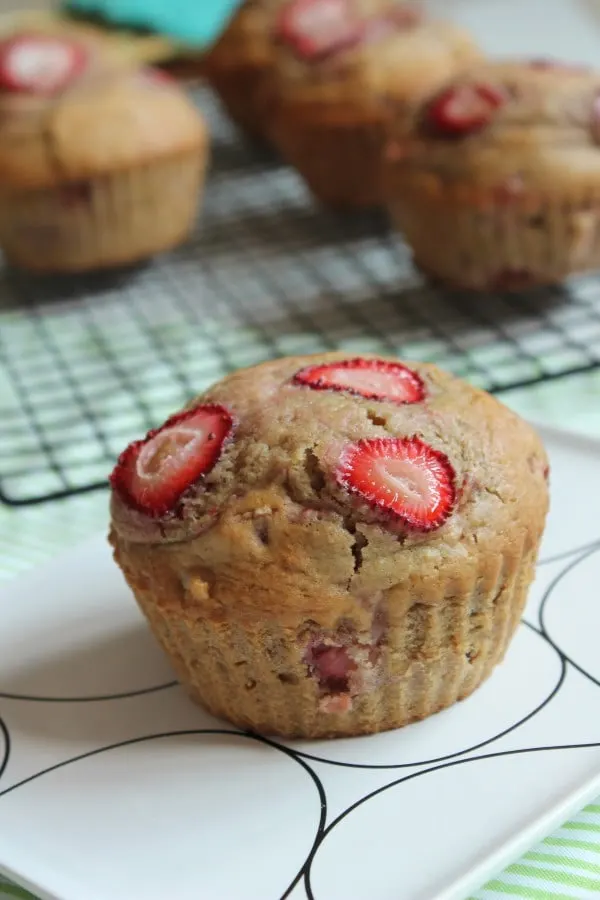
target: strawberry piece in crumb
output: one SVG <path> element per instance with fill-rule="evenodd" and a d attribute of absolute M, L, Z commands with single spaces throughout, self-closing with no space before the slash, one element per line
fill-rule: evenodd
<path fill-rule="evenodd" d="M 348 694 L 330 694 L 322 697 L 319 703 L 319 711 L 328 714 L 343 714 L 351 711 L 353 706 L 353 698 Z"/>
<path fill-rule="evenodd" d="M 345 447 L 336 474 L 338 484 L 360 498 L 373 508 L 414 530 L 425 532 L 438 528 L 446 521 L 455 506 L 456 498 L 455 472 L 447 456 L 415 436 L 404 438 L 386 438 L 364 439 Z"/>
<path fill-rule="evenodd" d="M 121 455 L 110 477 L 112 487 L 125 503 L 141 512 L 153 517 L 159 517 L 175 510 L 182 495 L 188 488 L 211 470 L 218 460 L 225 442 L 232 433 L 234 424 L 232 415 L 221 405 L 206 404 L 175 415 L 168 419 L 161 428 L 150 431 L 145 438 L 129 445 Z"/>
<path fill-rule="evenodd" d="M 347 0 L 291 0 L 282 9 L 276 27 L 276 36 L 288 45 L 303 59 L 314 61 L 325 58 L 360 42 L 363 35 L 363 24 L 353 15 Z"/>
<path fill-rule="evenodd" d="M 463 136 L 479 130 L 491 121 L 496 111 L 504 105 L 507 98 L 505 92 L 492 84 L 463 84 L 449 87 L 436 96 L 427 108 L 426 120 L 440 134 L 450 136 Z"/>
<path fill-rule="evenodd" d="M 46 95 L 51 95 L 63 89 L 82 72 L 87 62 L 87 53 L 83 46 L 71 40 L 47 35 L 20 35 L 4 41 L 0 44 L 0 90 Z"/>
<path fill-rule="evenodd" d="M 318 644 L 309 648 L 305 656 L 305 660 L 312 673 L 316 675 L 320 688 L 327 693 L 334 694 L 347 692 L 349 688 L 349 679 L 352 672 L 356 671 L 357 667 L 356 663 L 350 656 L 346 647 L 334 644 Z"/>
<path fill-rule="evenodd" d="M 401 404 L 408 404 L 420 402 L 425 398 L 425 387 L 422 379 L 416 372 L 401 364 L 377 359 L 356 358 L 327 364 L 309 366 L 297 372 L 293 379 L 295 383 L 307 386 L 315 390 L 327 390 L 344 391 L 371 400 L 388 401 Z"/>

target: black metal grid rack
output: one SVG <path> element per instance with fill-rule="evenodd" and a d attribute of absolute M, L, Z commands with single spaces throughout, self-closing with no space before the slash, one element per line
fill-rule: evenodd
<path fill-rule="evenodd" d="M 582 278 L 561 290 L 546 290 L 520 295 L 469 296 L 445 292 L 426 284 L 412 268 L 408 250 L 379 217 L 367 216 L 342 217 L 317 209 L 292 170 L 246 146 L 217 109 L 208 92 L 200 91 L 197 99 L 210 122 L 214 140 L 214 157 L 201 222 L 193 240 L 177 251 L 135 271 L 94 277 L 45 280 L 0 269 L 0 499 L 11 506 L 28 504 L 103 487 L 114 458 L 126 444 L 225 372 L 273 356 L 338 348 L 354 352 L 370 350 L 433 361 L 494 393 L 600 367 L 600 279 Z"/>

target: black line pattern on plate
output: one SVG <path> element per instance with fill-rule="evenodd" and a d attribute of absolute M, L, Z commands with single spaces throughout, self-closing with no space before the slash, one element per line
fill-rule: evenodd
<path fill-rule="evenodd" d="M 514 724 L 491 737 L 476 744 L 450 754 L 428 759 L 395 764 L 367 764 L 336 760 L 296 750 L 297 756 L 311 761 L 334 766 L 349 768 L 375 770 L 396 770 L 428 765 L 432 765 L 470 753 L 490 745 L 516 730 L 543 710 L 555 697 L 563 684 L 566 674 L 566 661 L 558 648 L 551 644 L 552 649 L 557 653 L 561 663 L 561 668 L 558 680 L 548 696 L 534 709 Z M 534 625 L 522 618 L 521 623 L 544 640 L 545 635 Z"/>
<path fill-rule="evenodd" d="M 4 744 L 4 751 L 1 759 L 0 760 L 0 781 L 7 768 L 10 756 L 11 744 L 10 734 L 6 725 L 2 718 L 0 716 L 0 736 L 2 737 Z"/>
<path fill-rule="evenodd" d="M 148 688 L 140 689 L 128 692 L 104 695 L 95 695 L 83 697 L 54 697 L 16 694 L 0 691 L 0 699 L 28 702 L 47 703 L 79 703 L 109 701 L 127 699 L 148 694 L 154 693 L 175 687 L 179 684 L 174 680 L 166 683 Z"/>
<path fill-rule="evenodd" d="M 353 811 L 374 797 L 396 786 L 425 776 L 434 772 L 463 765 L 505 757 L 553 751 L 587 749 L 600 749 L 600 741 L 587 743 L 568 745 L 556 745 L 501 751 L 463 759 L 450 761 L 428 769 L 412 773 L 378 788 L 364 796 L 347 808 L 325 828 L 322 835 L 305 866 L 304 883 L 308 900 L 317 900 L 311 886 L 311 873 L 312 865 L 320 847 L 335 827 Z"/>
<path fill-rule="evenodd" d="M 574 560 L 554 578 L 544 594 L 540 606 L 538 615 L 541 633 L 547 642 L 562 656 L 565 661 L 596 686 L 600 687 L 600 680 L 595 677 L 563 651 L 558 645 L 550 636 L 545 624 L 545 615 L 548 604 L 556 589 L 569 574 L 582 563 L 600 551 L 600 542 L 593 543 L 588 549 Z"/>
<path fill-rule="evenodd" d="M 314 840 L 307 859 L 279 899 L 286 900 L 305 874 L 308 861 L 312 856 L 324 830 L 327 816 L 327 801 L 325 791 L 320 778 L 308 764 L 288 748 L 266 737 L 234 729 L 184 729 L 143 736 L 122 741 L 84 753 L 65 761 L 53 765 L 22 780 L 0 792 L 1 798 L 30 783 L 50 773 L 78 762 L 119 748 L 171 737 L 207 735 L 229 735 L 264 744 L 284 754 L 302 767 L 310 777 L 317 791 L 320 809 L 319 820 Z M 0 718 L 0 726 L 9 747 L 9 732 Z"/>
<path fill-rule="evenodd" d="M 600 547 L 600 538 L 593 541 L 572 549 L 561 552 L 549 557 L 540 558 L 536 565 L 538 567 L 561 561 L 561 560 L 566 559 L 578 554 Z"/>
<path fill-rule="evenodd" d="M 314 841 L 305 862 L 279 900 L 285 900 L 303 879 L 307 900 L 316 900 L 311 883 L 311 868 L 320 847 L 334 828 L 358 807 L 379 794 L 396 786 L 444 769 L 506 757 L 553 751 L 596 749 L 600 748 L 600 741 L 576 744 L 562 744 L 513 749 L 465 757 L 463 755 L 490 745 L 510 733 L 515 732 L 553 702 L 564 684 L 569 667 L 574 668 L 600 688 L 600 681 L 575 662 L 550 638 L 544 623 L 544 613 L 549 599 L 569 572 L 600 549 L 600 539 L 577 549 L 565 552 L 541 561 L 539 565 L 570 559 L 569 563 L 553 580 L 542 598 L 538 615 L 539 627 L 523 618 L 520 623 L 539 636 L 554 650 L 562 663 L 558 681 L 548 696 L 537 708 L 513 725 L 486 741 L 448 756 L 424 761 L 394 765 L 380 765 L 349 763 L 329 760 L 291 748 L 273 739 L 251 732 L 241 731 L 233 727 L 218 729 L 185 729 L 142 736 L 95 749 L 49 767 L 26 778 L 0 792 L 0 799 L 21 787 L 51 772 L 88 758 L 119 748 L 162 738 L 189 735 L 231 735 L 259 742 L 278 750 L 299 764 L 310 776 L 318 794 L 320 809 L 320 816 Z M 359 769 L 402 769 L 429 766 L 393 780 L 360 797 L 327 825 L 327 798 L 325 786 L 307 760 L 330 765 Z M 120 694 L 85 698 L 48 698 L 24 697 L 0 693 L 0 698 L 41 702 L 79 703 L 133 697 L 175 686 L 178 682 L 172 682 L 154 688 Z M 9 729 L 0 717 L 0 728 L 6 747 L 0 767 L 0 780 L 5 772 L 10 754 L 11 743 Z"/>

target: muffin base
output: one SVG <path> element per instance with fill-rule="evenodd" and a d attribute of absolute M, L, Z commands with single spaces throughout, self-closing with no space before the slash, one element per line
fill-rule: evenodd
<path fill-rule="evenodd" d="M 311 118 L 310 111 L 290 107 L 275 113 L 269 124 L 270 136 L 284 159 L 297 170 L 316 199 L 324 205 L 340 210 L 378 207 L 382 204 L 381 177 L 381 156 L 384 137 L 384 121 L 379 119 L 360 121 Z"/>
<path fill-rule="evenodd" d="M 200 616 L 190 608 L 184 610 L 177 598 L 165 596 L 145 580 L 137 581 L 134 570 L 125 564 L 123 568 L 143 613 L 191 697 L 220 719 L 224 718 L 244 729 L 291 738 L 327 738 L 366 734 L 397 728 L 433 714 L 468 696 L 483 682 L 502 659 L 520 618 L 534 573 L 536 551 L 530 547 L 489 556 L 463 576 L 419 591 L 415 584 L 391 588 L 380 605 L 387 622 L 382 641 L 374 643 L 373 633 L 352 632 L 352 623 L 345 623 L 344 632 L 360 650 L 364 666 L 362 687 L 339 709 L 335 693 L 324 693 L 306 661 L 306 649 L 314 623 L 299 622 L 294 629 L 271 622 L 251 624 Z M 327 643 L 335 634 L 330 633 L 316 638 Z M 117 546 L 116 562 L 125 563 Z"/>
<path fill-rule="evenodd" d="M 64 273 L 99 269 L 135 263 L 176 246 L 184 240 L 195 224 L 206 161 L 199 150 L 166 160 L 156 161 L 137 168 L 39 190 L 4 193 L 0 203 L 0 243 L 9 262 L 19 267 L 46 273 Z"/>
<path fill-rule="evenodd" d="M 398 199 L 388 204 L 392 224 L 400 231 L 413 252 L 415 264 L 427 275 L 452 287 L 478 291 L 518 290 L 539 285 L 559 283 L 571 275 L 600 267 L 600 199 L 579 201 L 522 197 L 513 203 L 500 204 L 492 197 L 463 203 L 443 192 L 433 197 L 409 190 L 398 192 Z"/>

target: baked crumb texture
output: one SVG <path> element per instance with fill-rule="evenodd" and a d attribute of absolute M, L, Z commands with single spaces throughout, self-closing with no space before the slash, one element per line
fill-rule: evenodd
<path fill-rule="evenodd" d="M 212 470 L 185 492 L 175 510 L 159 518 L 136 511 L 113 490 L 111 539 L 115 557 L 151 627 L 191 695 L 213 713 L 245 728 L 287 736 L 328 737 L 377 732 L 421 719 L 471 694 L 502 658 L 524 607 L 548 508 L 548 463 L 541 442 L 531 427 L 490 396 L 426 364 L 406 364 L 423 380 L 424 398 L 407 404 L 365 398 L 343 390 L 316 390 L 293 379 L 304 367 L 347 359 L 344 354 L 278 360 L 232 374 L 190 404 L 218 404 L 231 411 L 237 426 Z M 439 528 L 417 531 L 345 490 L 335 475 L 344 447 L 364 439 L 415 436 L 446 456 L 454 472 L 456 493 L 452 512 Z"/>

